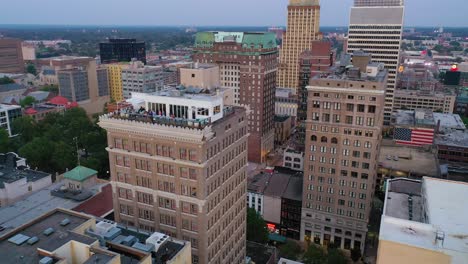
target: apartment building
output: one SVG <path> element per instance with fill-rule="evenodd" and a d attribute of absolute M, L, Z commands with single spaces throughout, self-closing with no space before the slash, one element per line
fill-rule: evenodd
<path fill-rule="evenodd" d="M 10 137 L 13 136 L 12 125 L 13 121 L 17 118 L 21 117 L 22 115 L 22 111 L 20 106 L 14 105 L 10 105 L 0 104 L 0 128 L 1 128 L 5 129 L 8 133 Z"/>
<path fill-rule="evenodd" d="M 122 38 L 118 39 L 111 39 L 107 42 L 100 43 L 99 47 L 100 49 L 100 57 L 101 63 L 129 62 L 135 59 L 142 62 L 146 64 L 146 47 L 145 42 L 134 39 L 125 39 Z"/>
<path fill-rule="evenodd" d="M 144 230 L 161 232 L 171 236 L 191 242 L 193 263 L 241 263 L 245 262 L 246 230 L 246 176 L 248 127 L 245 108 L 226 106 L 223 101 L 223 96 L 213 91 L 198 89 L 172 89 L 150 94 L 132 93 L 132 101 L 138 103 L 132 107 L 101 116 L 99 125 L 108 131 L 108 147 L 114 202 L 115 218 L 117 222 Z"/>
<path fill-rule="evenodd" d="M 0 38 L 0 73 L 23 73 L 25 70 L 25 68 L 22 51 L 21 40 L 16 39 L 4 38 Z"/>
<path fill-rule="evenodd" d="M 382 64 L 373 64 L 364 56 L 360 62 L 354 58 L 354 63 L 361 67 L 339 67 L 330 75 L 322 78 L 318 77 L 312 79 L 309 88 L 308 120 L 306 122 L 306 149 L 304 165 L 304 176 L 301 232 L 300 239 L 310 241 L 318 244 L 327 245 L 332 242 L 342 248 L 346 249 L 357 248 L 363 250 L 365 242 L 376 178 L 383 120 L 383 106 L 387 73 Z"/>
<path fill-rule="evenodd" d="M 163 81 L 163 76 L 162 67 L 158 66 L 145 66 L 143 62 L 137 61 L 132 61 L 126 69 L 122 69 L 122 83 L 123 97 L 127 99 L 131 98 L 133 93 L 151 93 L 162 90 L 164 84 Z"/>
<path fill-rule="evenodd" d="M 236 105 L 241 105 L 248 108 L 248 119 L 250 134 L 248 159 L 253 162 L 262 163 L 266 161 L 266 157 L 274 148 L 274 124 L 273 120 L 275 107 L 275 95 L 278 52 L 274 33 L 252 32 L 201 32 L 196 35 L 193 60 L 200 63 L 213 63 L 219 65 L 221 87 L 234 90 L 234 101 Z"/>

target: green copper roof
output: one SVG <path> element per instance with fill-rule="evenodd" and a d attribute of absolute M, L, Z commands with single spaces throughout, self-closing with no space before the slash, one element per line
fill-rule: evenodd
<path fill-rule="evenodd" d="M 97 175 L 97 171 L 82 166 L 78 166 L 72 170 L 65 173 L 64 176 L 67 179 L 82 182 L 91 177 L 95 175 Z"/>
<path fill-rule="evenodd" d="M 196 34 L 195 47 L 200 48 L 208 48 L 212 47 L 214 43 L 230 42 L 234 42 L 241 44 L 245 48 L 252 48 L 256 49 L 263 48 L 268 49 L 276 47 L 276 34 L 269 32 L 200 32 Z"/>

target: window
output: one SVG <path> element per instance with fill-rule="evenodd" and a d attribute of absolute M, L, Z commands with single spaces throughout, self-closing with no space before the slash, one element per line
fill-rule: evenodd
<path fill-rule="evenodd" d="M 347 104 L 346 106 L 346 110 L 352 112 L 354 111 L 354 105 L 352 104 Z"/>
<path fill-rule="evenodd" d="M 321 139 L 322 144 L 323 143 L 327 143 L 328 142 L 327 137 L 323 136 Z"/>
<path fill-rule="evenodd" d="M 375 113 L 376 111 L 376 106 L 370 105 L 368 107 L 368 113 Z"/>
<path fill-rule="evenodd" d="M 317 136 L 313 135 L 311 137 L 311 141 L 316 142 L 317 140 Z"/>
<path fill-rule="evenodd" d="M 334 137 L 334 138 L 331 139 L 331 143 L 334 144 L 338 144 L 338 139 Z"/>
<path fill-rule="evenodd" d="M 352 125 L 353 123 L 353 116 L 346 116 L 345 122 L 347 123 L 345 124 L 349 124 Z"/>
<path fill-rule="evenodd" d="M 137 201 L 140 203 L 148 204 L 149 205 L 153 205 L 153 195 L 151 194 L 144 193 L 140 192 L 136 192 L 137 194 Z"/>
<path fill-rule="evenodd" d="M 358 104 L 357 108 L 357 112 L 364 113 L 365 111 L 365 105 L 359 104 Z"/>

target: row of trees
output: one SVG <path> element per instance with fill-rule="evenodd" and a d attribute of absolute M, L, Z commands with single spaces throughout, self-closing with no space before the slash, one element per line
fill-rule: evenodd
<path fill-rule="evenodd" d="M 81 165 L 98 170 L 101 177 L 107 177 L 107 172 L 109 167 L 108 160 L 108 155 L 105 149 L 107 145 L 107 137 L 106 132 L 90 120 L 83 109 L 79 108 L 75 108 L 62 113 L 56 113 L 47 115 L 45 119 L 39 122 L 35 122 L 30 116 L 24 116 L 14 120 L 12 124 L 13 129 L 13 133 L 19 135 L 12 138 L 5 139 L 4 135 L 6 131 L 0 132 L 0 152 L 12 151 L 27 159 L 28 164 L 32 167 L 44 171 L 52 173 L 62 173 L 69 169 L 71 169 L 77 165 L 77 152 L 76 145 L 79 149 Z"/>
<path fill-rule="evenodd" d="M 291 260 L 303 262 L 305 264 L 348 264 L 348 259 L 338 247 L 331 243 L 326 249 L 318 245 L 312 244 L 308 245 L 307 249 L 305 250 L 296 242 L 289 240 L 284 244 L 279 246 L 280 256 Z M 252 208 L 247 208 L 247 240 L 263 244 L 269 243 L 267 224 L 260 215 Z M 356 262 L 360 259 L 361 255 L 359 248 L 351 251 L 351 259 Z"/>

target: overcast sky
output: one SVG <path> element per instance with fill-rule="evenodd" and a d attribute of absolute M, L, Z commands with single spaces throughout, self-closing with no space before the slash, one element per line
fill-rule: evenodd
<path fill-rule="evenodd" d="M 0 17 L 0 24 L 29 24 L 106 25 L 187 25 L 202 26 L 206 25 L 249 26 L 269 26 L 286 24 L 286 7 L 289 0 L 1 0 L 0 5 L 3 10 Z M 405 26 L 468 26 L 468 5 L 467 0 L 406 0 L 406 9 Z M 321 0 L 321 26 L 344 26 L 348 25 L 349 9 L 353 0 Z"/>

